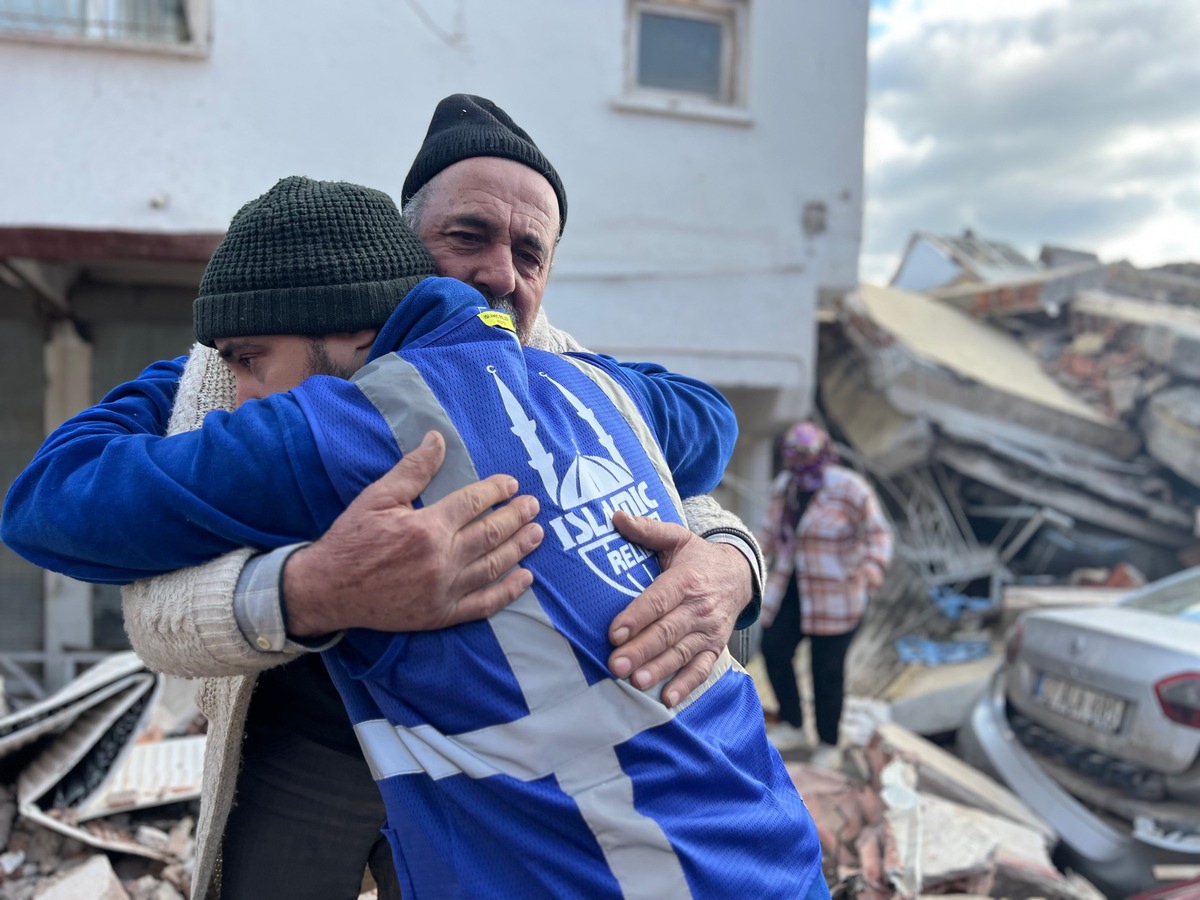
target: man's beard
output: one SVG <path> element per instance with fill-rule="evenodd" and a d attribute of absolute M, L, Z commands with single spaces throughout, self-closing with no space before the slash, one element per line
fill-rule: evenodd
<path fill-rule="evenodd" d="M 306 358 L 309 376 L 318 375 L 327 375 L 349 380 L 357 370 L 354 366 L 336 363 L 328 354 L 324 337 L 311 337 Z"/>

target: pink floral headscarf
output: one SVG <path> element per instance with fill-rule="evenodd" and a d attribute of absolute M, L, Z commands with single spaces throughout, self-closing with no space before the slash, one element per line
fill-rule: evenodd
<path fill-rule="evenodd" d="M 784 436 L 782 451 L 783 464 L 801 491 L 816 491 L 822 484 L 824 471 L 827 466 L 837 462 L 837 455 L 829 435 L 822 429 L 810 422 L 804 421 L 792 426 Z"/>

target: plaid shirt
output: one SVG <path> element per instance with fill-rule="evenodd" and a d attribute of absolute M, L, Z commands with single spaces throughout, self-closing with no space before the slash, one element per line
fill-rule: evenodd
<path fill-rule="evenodd" d="M 825 470 L 821 487 L 814 493 L 790 541 L 781 540 L 784 500 L 789 474 L 783 471 L 773 484 L 771 504 L 765 524 L 764 549 L 773 562 L 763 600 L 762 621 L 766 626 L 772 622 L 794 570 L 796 574 L 801 601 L 801 625 L 804 635 L 845 634 L 860 623 L 869 598 L 863 581 L 855 577 L 863 565 L 874 562 L 885 574 L 892 557 L 892 534 L 873 488 L 857 473 L 833 464 Z"/>

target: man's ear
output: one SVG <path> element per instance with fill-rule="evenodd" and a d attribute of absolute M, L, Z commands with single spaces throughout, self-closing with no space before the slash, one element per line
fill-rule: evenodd
<path fill-rule="evenodd" d="M 341 332 L 325 335 L 323 339 L 328 353 L 340 365 L 350 365 L 352 371 L 364 364 L 378 334 L 378 329 L 373 328 L 350 332 Z"/>
<path fill-rule="evenodd" d="M 379 332 L 378 328 L 373 328 L 352 332 L 348 336 L 356 352 L 369 352 L 373 346 Z"/>
<path fill-rule="evenodd" d="M 347 335 L 348 342 L 353 348 L 353 353 L 357 367 L 364 365 L 379 333 L 379 329 L 375 328 L 352 332 Z"/>

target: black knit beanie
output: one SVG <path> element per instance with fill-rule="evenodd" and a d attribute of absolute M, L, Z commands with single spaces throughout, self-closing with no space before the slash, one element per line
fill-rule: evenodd
<path fill-rule="evenodd" d="M 474 157 L 489 156 L 510 159 L 532 168 L 548 180 L 557 196 L 560 215 L 560 236 L 564 228 L 567 215 L 567 201 L 564 187 L 556 171 L 526 132 L 515 123 L 507 113 L 490 100 L 470 94 L 453 94 L 437 104 L 424 141 L 404 181 L 401 202 L 406 204 L 415 193 L 436 175 L 454 163 Z"/>
<path fill-rule="evenodd" d="M 263 195 L 243 206 L 235 215 L 227 233 L 207 265 L 193 309 L 196 340 L 212 348 L 217 337 L 287 334 L 323 335 L 382 326 L 406 294 L 420 281 L 436 274 L 433 258 L 402 219 L 394 201 L 384 192 L 349 183 L 319 181 L 297 176 L 284 178 Z"/>

